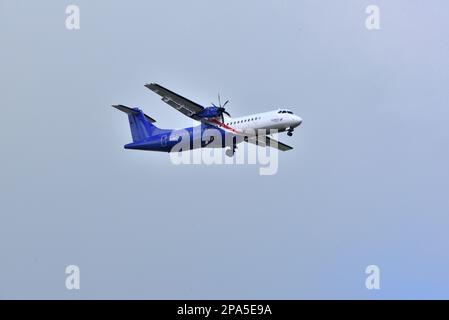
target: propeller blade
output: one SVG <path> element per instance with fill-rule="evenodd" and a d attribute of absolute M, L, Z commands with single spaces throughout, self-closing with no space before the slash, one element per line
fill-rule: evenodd
<path fill-rule="evenodd" d="M 223 114 L 225 114 L 229 116 L 230 118 L 231 116 L 227 111 L 223 111 L 222 115 Z"/>
<path fill-rule="evenodd" d="M 220 94 L 219 92 L 218 95 L 219 106 L 222 107 L 221 103 Z"/>
<path fill-rule="evenodd" d="M 229 102 L 229 100 L 227 100 L 223 105 L 222 107 L 224 108 Z"/>

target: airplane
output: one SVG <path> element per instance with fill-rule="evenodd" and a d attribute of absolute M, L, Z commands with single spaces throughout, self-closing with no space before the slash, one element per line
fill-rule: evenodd
<path fill-rule="evenodd" d="M 227 148 L 225 155 L 233 157 L 239 143 L 245 142 L 264 147 L 273 147 L 283 151 L 294 149 L 281 142 L 275 140 L 269 136 L 273 131 L 282 132 L 287 131 L 288 136 L 292 136 L 294 129 L 302 124 L 302 119 L 291 111 L 287 109 L 281 109 L 234 118 L 226 111 L 225 106 L 229 103 L 228 99 L 222 106 L 220 97 L 218 93 L 218 106 L 212 103 L 211 106 L 205 107 L 161 86 L 155 82 L 144 86 L 160 96 L 164 102 L 188 117 L 202 123 L 197 126 L 180 129 L 161 129 L 153 124 L 157 121 L 138 108 L 131 108 L 124 105 L 111 106 L 127 114 L 133 142 L 125 145 L 124 149 L 129 149 L 153 151 L 172 152 L 174 147 L 185 137 L 189 140 L 188 150 L 199 148 Z M 214 129 L 215 135 L 210 135 L 205 139 L 205 132 Z"/>

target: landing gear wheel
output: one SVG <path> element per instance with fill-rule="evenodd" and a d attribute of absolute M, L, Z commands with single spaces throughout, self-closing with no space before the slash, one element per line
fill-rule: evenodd
<path fill-rule="evenodd" d="M 291 137 L 293 134 L 293 130 L 289 130 L 287 133 L 287 135 Z"/>
<path fill-rule="evenodd" d="M 235 151 L 237 148 L 236 144 L 235 146 L 234 144 L 233 147 L 226 150 L 225 154 L 229 157 L 233 157 L 235 153 Z"/>

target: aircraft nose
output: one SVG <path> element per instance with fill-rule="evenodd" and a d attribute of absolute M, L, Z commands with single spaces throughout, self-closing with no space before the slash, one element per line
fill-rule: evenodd
<path fill-rule="evenodd" d="M 293 115 L 292 122 L 293 122 L 292 127 L 296 127 L 300 125 L 302 122 L 302 118 L 296 115 Z"/>

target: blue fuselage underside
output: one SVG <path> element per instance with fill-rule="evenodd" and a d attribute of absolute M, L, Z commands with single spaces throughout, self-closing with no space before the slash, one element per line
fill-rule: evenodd
<path fill-rule="evenodd" d="M 233 144 L 240 143 L 242 139 L 217 127 L 206 124 L 201 124 L 199 126 L 176 130 L 160 130 L 161 133 L 156 134 L 141 141 L 135 142 L 125 145 L 125 149 L 132 149 L 152 151 L 169 152 L 174 150 L 178 150 L 181 144 L 183 150 L 211 147 L 214 148 L 223 148 L 227 146 L 232 146 Z"/>

